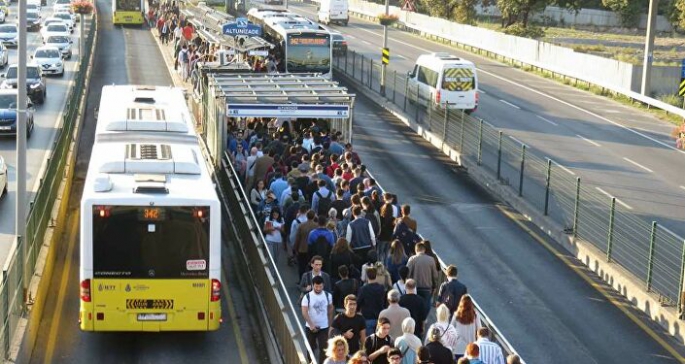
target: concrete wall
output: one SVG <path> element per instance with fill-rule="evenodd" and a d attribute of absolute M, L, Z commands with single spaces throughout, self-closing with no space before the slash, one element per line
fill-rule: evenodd
<path fill-rule="evenodd" d="M 532 19 L 539 22 L 545 22 L 551 20 L 557 23 L 562 23 L 565 25 L 607 27 L 621 27 L 620 17 L 615 13 L 610 11 L 593 9 L 580 9 L 578 12 L 554 6 L 549 6 L 542 12 L 537 12 L 532 15 Z M 502 15 L 496 6 L 491 6 L 487 7 L 477 6 L 476 10 L 479 15 L 487 15 L 499 17 Z M 663 32 L 669 32 L 673 30 L 672 26 L 666 17 L 662 16 L 658 16 L 657 25 L 657 30 Z M 647 15 L 642 13 L 638 26 L 641 29 L 646 29 L 647 25 Z"/>
<path fill-rule="evenodd" d="M 651 76 L 651 92 L 655 95 L 677 94 L 680 80 L 680 66 L 653 66 Z M 633 66 L 632 89 L 635 91 L 639 92 L 641 86 L 642 70 L 642 66 Z"/>

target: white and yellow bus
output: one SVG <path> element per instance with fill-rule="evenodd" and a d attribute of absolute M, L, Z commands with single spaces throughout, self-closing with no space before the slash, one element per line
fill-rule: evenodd
<path fill-rule="evenodd" d="M 144 5 L 143 0 L 112 0 L 112 4 L 113 24 L 118 25 L 142 25 L 144 22 Z"/>
<path fill-rule="evenodd" d="M 85 331 L 203 331 L 218 330 L 221 320 L 221 208 L 209 170 L 204 161 L 182 90 L 168 87 L 104 86 L 102 93 L 95 138 L 81 202 L 80 231 L 80 328 Z"/>

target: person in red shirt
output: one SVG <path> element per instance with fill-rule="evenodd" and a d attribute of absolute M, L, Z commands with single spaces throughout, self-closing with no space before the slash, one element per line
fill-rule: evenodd
<path fill-rule="evenodd" d="M 187 23 L 185 27 L 183 29 L 183 37 L 187 40 L 185 41 L 189 41 L 192 39 L 193 33 L 193 28 L 191 24 L 189 23 Z"/>

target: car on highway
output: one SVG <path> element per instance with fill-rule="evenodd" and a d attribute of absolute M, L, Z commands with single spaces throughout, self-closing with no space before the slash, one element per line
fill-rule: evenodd
<path fill-rule="evenodd" d="M 47 95 L 47 86 L 45 78 L 40 68 L 37 64 L 29 64 L 26 69 L 27 77 L 26 83 L 27 85 L 27 94 L 32 101 L 39 104 L 43 104 Z M 8 66 L 7 72 L 1 75 L 4 79 L 0 85 L 0 89 L 17 89 L 17 76 L 18 67 L 16 63 Z"/>
<path fill-rule="evenodd" d="M 0 198 L 4 197 L 7 194 L 8 190 L 8 169 L 4 159 L 1 155 L 0 157 Z"/>
<path fill-rule="evenodd" d="M 58 12 L 60 9 L 71 8 L 71 0 L 56 0 L 53 5 L 53 12 Z"/>
<path fill-rule="evenodd" d="M 60 23 L 64 23 L 62 19 L 54 17 L 47 17 L 49 18 L 45 18 L 43 21 L 42 27 L 44 28 L 51 24 Z"/>
<path fill-rule="evenodd" d="M 43 46 L 36 49 L 34 53 L 31 57 L 35 63 L 41 67 L 42 72 L 46 75 L 51 74 L 55 74 L 60 76 L 64 76 L 64 63 L 62 54 L 59 48 L 52 46 Z"/>
<path fill-rule="evenodd" d="M 55 18 L 59 18 L 60 19 L 69 26 L 70 32 L 72 32 L 73 34 L 75 23 L 74 19 L 70 13 L 66 12 L 58 12 L 53 14 L 54 19 Z"/>
<path fill-rule="evenodd" d="M 0 23 L 5 23 L 6 19 L 6 15 L 5 11 L 4 11 L 0 9 Z"/>
<path fill-rule="evenodd" d="M 72 55 L 72 40 L 67 36 L 56 35 L 54 36 L 50 36 L 44 41 L 44 45 L 52 46 L 59 49 L 64 59 L 71 59 Z"/>
<path fill-rule="evenodd" d="M 18 94 L 16 89 L 5 89 L 0 91 L 0 136 L 16 135 L 17 131 L 17 100 Z M 31 138 L 30 137 L 34 128 L 34 113 L 35 109 L 31 100 L 27 100 L 27 113 L 26 124 L 27 138 Z"/>
<path fill-rule="evenodd" d="M 41 26 L 41 20 L 42 20 L 39 12 L 37 11 L 27 11 L 26 15 L 27 17 L 27 30 L 30 31 L 36 31 L 40 30 Z"/>
<path fill-rule="evenodd" d="M 10 15 L 10 6 L 9 1 L 5 0 L 0 0 L 0 11 L 4 12 L 6 18 L 7 17 Z"/>
<path fill-rule="evenodd" d="M 16 47 L 18 44 L 18 28 L 17 24 L 2 24 L 0 27 L 0 42 L 9 47 Z"/>
<path fill-rule="evenodd" d="M 8 64 L 9 60 L 9 51 L 7 48 L 4 44 L 0 43 L 0 66 L 1 68 L 5 68 Z"/>
<path fill-rule="evenodd" d="M 344 36 L 340 33 L 331 32 L 333 47 L 332 51 L 334 56 L 340 56 L 344 57 L 347 53 L 348 47 L 347 41 Z"/>
<path fill-rule="evenodd" d="M 43 40 L 47 39 L 48 36 L 56 35 L 60 35 L 69 36 L 71 33 L 67 24 L 62 22 L 63 23 L 52 23 L 41 29 L 41 35 Z"/>
<path fill-rule="evenodd" d="M 33 3 L 28 3 L 27 2 L 26 7 L 27 12 L 32 11 L 40 13 L 41 9 L 41 7 L 39 4 Z"/>

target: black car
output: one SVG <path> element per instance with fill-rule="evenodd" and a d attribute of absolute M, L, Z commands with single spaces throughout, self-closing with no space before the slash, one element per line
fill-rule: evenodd
<path fill-rule="evenodd" d="M 17 115 L 16 111 L 17 103 L 17 94 L 16 90 L 0 90 L 0 135 L 16 135 L 17 131 Z M 34 108 L 33 104 L 29 99 L 27 106 L 27 118 L 26 122 L 27 134 L 27 138 L 30 138 L 34 127 Z"/>
<path fill-rule="evenodd" d="M 346 55 L 348 47 L 347 42 L 343 35 L 339 33 L 331 33 L 332 37 L 333 45 L 333 55 L 336 56 L 340 56 L 344 57 Z"/>
<path fill-rule="evenodd" d="M 27 12 L 27 30 L 32 31 L 36 31 L 40 30 L 41 24 L 41 18 L 39 14 L 35 12 Z"/>
<path fill-rule="evenodd" d="M 43 104 L 47 95 L 47 88 L 45 79 L 40 68 L 37 65 L 33 64 L 27 66 L 27 94 L 32 101 L 39 104 Z M 5 78 L 0 86 L 3 89 L 12 89 L 17 88 L 17 65 L 15 64 L 9 66 L 6 74 L 4 74 L 4 78 Z"/>

